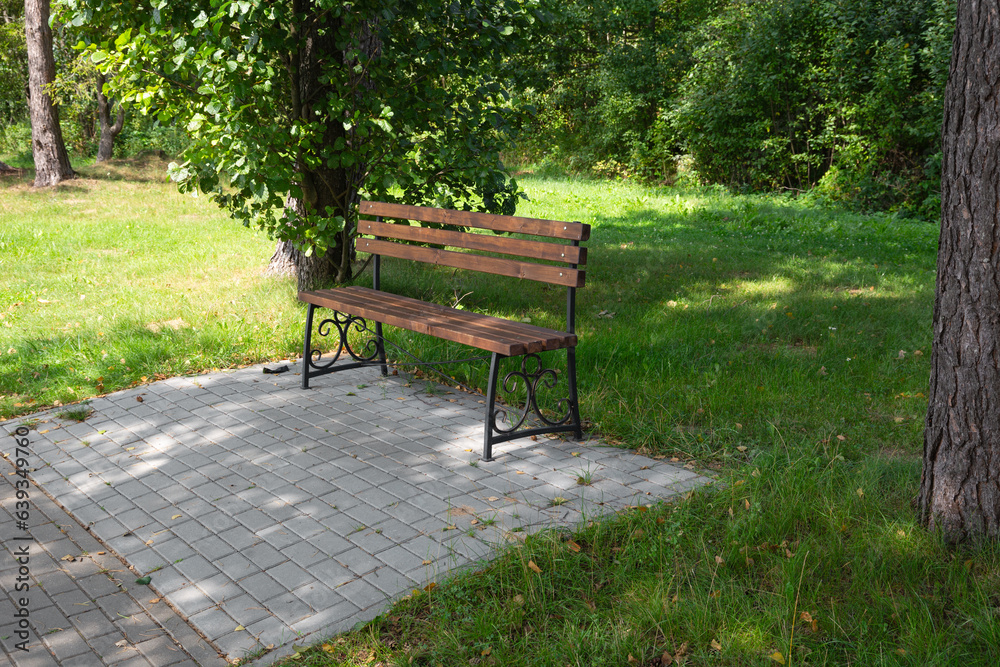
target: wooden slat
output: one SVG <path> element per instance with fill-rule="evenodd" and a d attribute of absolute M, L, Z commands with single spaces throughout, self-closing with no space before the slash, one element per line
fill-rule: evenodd
<path fill-rule="evenodd" d="M 358 238 L 356 244 L 358 251 L 439 265 L 471 270 L 571 287 L 583 287 L 585 282 L 585 272 L 578 269 L 537 264 L 526 262 L 411 245 L 400 244 L 376 239 Z"/>
<path fill-rule="evenodd" d="M 323 290 L 306 293 L 307 297 L 302 299 L 329 308 L 343 308 L 344 312 L 357 313 L 365 312 L 374 319 L 385 321 L 385 315 L 397 316 L 410 323 L 423 323 L 429 326 L 443 327 L 450 333 L 464 338 L 454 340 L 478 347 L 483 347 L 482 342 L 486 340 L 500 344 L 527 346 L 523 351 L 543 351 L 549 349 L 559 349 L 569 344 L 575 344 L 576 335 L 504 319 L 455 309 L 410 298 L 362 287 L 350 287 L 338 290 Z M 402 328 L 421 330 L 405 324 Z"/>
<path fill-rule="evenodd" d="M 334 290 L 319 290 L 299 293 L 299 300 L 386 324 L 509 356 L 513 356 L 574 346 L 577 341 L 576 335 L 471 312 L 457 310 L 393 294 L 356 286 Z"/>
<path fill-rule="evenodd" d="M 588 241 L 590 234 L 590 225 L 582 223 L 497 215 L 485 213 L 459 211 L 379 202 L 361 201 L 360 210 L 361 215 L 378 216 L 485 229 L 580 241 Z"/>
<path fill-rule="evenodd" d="M 566 244 L 527 240 L 509 237 L 492 236 L 478 233 L 473 233 L 362 220 L 359 224 L 359 232 L 366 235 L 389 238 L 497 253 L 580 265 L 586 263 L 586 248 Z"/>

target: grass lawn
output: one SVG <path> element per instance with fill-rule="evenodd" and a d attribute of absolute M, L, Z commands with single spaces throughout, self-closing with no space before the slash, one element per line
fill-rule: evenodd
<path fill-rule="evenodd" d="M 730 195 L 714 189 L 648 189 L 617 183 L 525 176 L 521 181 L 531 197 L 518 214 L 592 223 L 587 284 L 578 294 L 579 374 L 582 414 L 603 437 L 626 447 L 714 470 L 721 484 L 673 504 L 653 506 L 584 526 L 574 534 L 541 534 L 506 548 L 496 561 L 409 597 L 364 628 L 296 654 L 288 665 L 553 665 L 998 664 L 1000 655 L 1000 549 L 952 550 L 917 526 L 912 501 L 917 492 L 929 366 L 937 229 L 931 224 L 812 207 L 801 199 Z M 86 178 L 37 193 L 23 180 L 0 180 L 0 417 L 14 418 L 58 401 L 65 404 L 155 378 L 294 355 L 298 351 L 302 314 L 291 281 L 260 276 L 272 249 L 270 241 L 227 220 L 208 201 L 181 196 L 159 178 L 158 164 L 85 169 Z M 563 297 L 540 286 L 512 294 L 488 279 L 445 271 L 395 271 L 387 260 L 385 281 L 397 281 L 415 296 L 455 300 L 469 307 L 557 326 Z M 399 332 L 398 337 L 419 356 L 436 359 L 447 345 Z M 457 367 L 459 380 L 481 385 L 485 368 Z"/>

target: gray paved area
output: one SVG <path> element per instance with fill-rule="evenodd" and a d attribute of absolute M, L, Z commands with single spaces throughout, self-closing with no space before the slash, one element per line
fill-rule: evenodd
<path fill-rule="evenodd" d="M 691 471 L 596 443 L 525 438 L 496 446 L 496 461 L 481 463 L 482 398 L 401 377 L 380 378 L 375 369 L 359 369 L 317 379 L 304 391 L 294 371 L 276 376 L 262 374 L 261 366 L 195 377 L 174 378 L 92 400 L 93 414 L 82 424 L 59 416 L 60 409 L 40 413 L 29 436 L 30 502 L 27 534 L 17 528 L 14 465 L 3 464 L 2 540 L 7 553 L 0 555 L 0 655 L 18 665 L 220 665 L 270 649 L 262 664 L 288 653 L 293 645 L 315 641 L 377 616 L 397 596 L 488 555 L 496 546 L 533 530 L 556 525 L 576 525 L 590 517 L 676 495 L 708 481 Z M 29 545 L 30 651 L 17 651 L 18 547 Z M 15 457 L 13 438 L 4 436 L 0 450 Z M 11 433 L 22 421 L 8 421 L 0 428 Z M 150 585 L 134 583 L 139 576 L 151 576 Z M 576 483 L 580 475 L 592 479 L 590 486 Z"/>

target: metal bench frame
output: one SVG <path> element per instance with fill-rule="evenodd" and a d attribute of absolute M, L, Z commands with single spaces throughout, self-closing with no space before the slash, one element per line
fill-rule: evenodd
<path fill-rule="evenodd" d="M 387 344 L 397 347 L 383 336 L 383 320 L 392 325 L 477 347 L 491 353 L 484 428 L 483 461 L 493 461 L 493 445 L 518 438 L 551 433 L 572 432 L 578 440 L 583 437 L 578 401 L 575 348 L 576 289 L 583 285 L 584 273 L 578 266 L 586 261 L 586 251 L 579 243 L 589 237 L 589 225 L 369 202 L 361 202 L 361 213 L 375 216 L 374 224 L 361 220 L 358 232 L 374 238 L 358 237 L 356 249 L 373 254 L 373 286 L 299 292 L 299 299 L 308 304 L 303 345 L 302 388 L 309 388 L 310 379 L 343 370 L 378 365 L 383 376 L 388 375 Z M 381 292 L 382 254 L 418 261 L 454 266 L 457 261 L 461 268 L 523 277 L 566 286 L 566 329 L 564 333 Z M 504 248 L 521 242 L 512 238 L 446 230 L 392 225 L 393 231 L 383 223 L 383 217 L 545 235 L 532 230 L 562 229 L 567 244 L 556 247 L 575 248 L 569 255 L 580 262 L 569 261 L 563 273 L 551 265 L 460 253 L 382 241 L 381 237 L 434 242 L 445 237 L 489 245 L 485 249 L 508 254 L 521 254 Z M 562 414 L 547 417 L 537 403 L 540 391 L 554 388 L 558 381 L 556 369 L 545 368 L 539 352 L 566 349 L 568 396 L 556 402 Z M 313 344 L 313 327 L 316 308 L 326 308 L 334 312 L 319 322 L 315 333 L 325 337 L 337 331 L 336 347 L 326 359 Z M 518 409 L 498 402 L 498 392 L 513 396 L 521 382 L 525 385 L 525 402 Z M 520 368 L 499 378 L 502 358 L 520 356 Z M 360 350 L 352 347 L 348 334 L 352 330 L 371 335 Z M 452 327 L 475 329 L 479 332 L 463 336 Z M 337 364 L 345 351 L 351 362 Z M 555 244 L 543 242 L 548 255 Z M 529 424 L 530 417 L 541 423 L 537 426 Z M 381 299 L 390 305 L 380 305 L 374 299 Z M 467 247 L 444 242 L 449 247 Z M 506 418 L 513 426 L 500 423 Z"/>

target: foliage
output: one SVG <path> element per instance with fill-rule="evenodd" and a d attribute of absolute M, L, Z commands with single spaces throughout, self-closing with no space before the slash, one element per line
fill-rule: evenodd
<path fill-rule="evenodd" d="M 864 210 L 898 210 L 927 217 L 938 217 L 942 103 L 954 28 L 955 0 L 765 0 L 759 3 L 736 0 L 606 0 L 596 3 L 553 3 L 534 46 L 514 59 L 518 94 L 538 108 L 519 150 L 525 159 L 557 161 L 578 172 L 634 177 L 655 183 L 673 179 L 674 164 L 686 154 L 701 181 L 756 191 L 785 188 L 799 191 L 815 188 L 818 196 Z"/>
<path fill-rule="evenodd" d="M 28 116 L 25 94 L 25 88 L 27 84 L 27 57 L 26 38 L 23 17 L 23 4 L 12 0 L 1 0 L 0 5 L 0 52 L 3 56 L 0 60 L 0 137 L 9 125 Z"/>
<path fill-rule="evenodd" d="M 755 3 L 732 3 L 725 12 L 702 25 L 694 65 L 668 118 L 694 158 L 695 168 L 706 181 L 760 189 L 788 188 L 802 190 L 820 184 L 820 192 L 832 199 L 874 209 L 904 208 L 936 218 L 940 202 L 935 197 L 940 176 L 940 127 L 954 21 L 954 0 L 771 0 Z"/>
<path fill-rule="evenodd" d="M 160 119 L 185 126 L 193 139 L 172 175 L 183 191 L 203 190 L 241 222 L 261 227 L 275 237 L 321 253 L 338 243 L 338 233 L 350 227 L 356 188 L 369 197 L 463 207 L 510 206 L 518 188 L 504 179 L 498 151 L 509 143 L 513 110 L 495 72 L 501 60 L 516 46 L 531 18 L 524 3 L 508 0 L 485 5 L 469 0 L 450 3 L 367 0 L 347 5 L 329 0 L 281 3 L 217 0 L 190 3 L 144 2 L 125 11 L 113 0 L 67 0 L 66 19 L 79 25 L 99 22 L 114 39 L 89 45 L 90 57 L 104 69 L 120 72 L 112 86 L 124 102 Z M 301 212 L 284 204 L 288 195 L 305 204 Z"/>
<path fill-rule="evenodd" d="M 599 0 L 595 2 L 566 2 L 562 0 L 548 0 L 543 3 L 546 12 L 530 47 L 514 58 L 511 72 L 520 95 L 538 109 L 519 148 L 523 155 L 535 160 L 554 153 L 576 170 L 635 174 L 646 180 L 662 181 L 672 176 L 674 145 L 663 133 L 665 126 L 660 115 L 690 67 L 692 30 L 724 3 L 720 0 Z"/>

